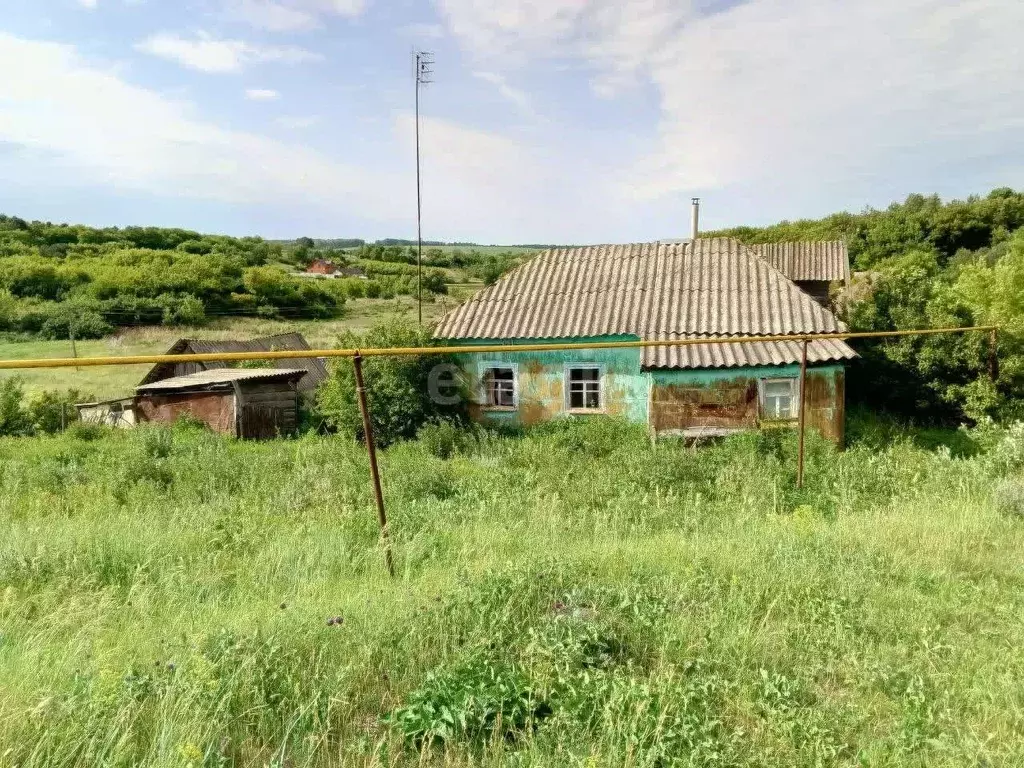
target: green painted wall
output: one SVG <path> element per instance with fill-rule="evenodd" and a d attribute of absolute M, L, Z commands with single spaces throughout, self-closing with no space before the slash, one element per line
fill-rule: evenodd
<path fill-rule="evenodd" d="M 480 383 L 483 370 L 491 364 L 506 364 L 515 367 L 518 390 L 518 403 L 515 409 L 499 410 L 474 407 L 474 415 L 482 420 L 526 425 L 569 415 L 566 405 L 566 367 L 571 364 L 596 364 L 602 366 L 603 413 L 623 417 L 638 423 L 650 423 L 651 387 L 710 387 L 735 382 L 738 387 L 757 379 L 799 376 L 799 365 L 770 366 L 718 369 L 640 371 L 641 348 L 626 349 L 590 349 L 537 352 L 469 353 L 459 356 L 459 362 L 466 374 L 475 399 L 480 400 Z M 808 393 L 809 404 L 814 394 L 814 408 L 809 408 L 809 417 L 834 439 L 842 440 L 844 366 L 831 364 L 809 368 L 808 384 L 815 386 Z M 563 342 L 567 339 L 536 339 L 502 340 L 477 339 L 452 344 L 458 346 L 489 344 L 521 345 Z M 573 343 L 636 340 L 630 336 L 571 339 Z"/>
<path fill-rule="evenodd" d="M 650 375 L 640 370 L 640 348 L 628 349 L 601 349 L 511 353 L 476 353 L 460 356 L 460 362 L 474 392 L 478 392 L 482 370 L 490 363 L 512 364 L 517 370 L 519 403 L 515 411 L 480 409 L 478 417 L 488 420 L 530 424 L 567 415 L 565 386 L 566 366 L 572 364 L 596 364 L 602 366 L 603 412 L 641 423 L 647 423 Z M 479 340 L 464 344 L 524 344 L 557 343 L 566 339 Z M 631 336 L 611 336 L 611 337 L 572 339 L 572 343 L 585 343 L 589 341 L 616 341 L 637 340 Z"/>

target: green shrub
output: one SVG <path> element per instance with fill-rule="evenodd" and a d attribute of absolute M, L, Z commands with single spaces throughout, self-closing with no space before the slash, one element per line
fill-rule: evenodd
<path fill-rule="evenodd" d="M 505 738 L 523 735 L 529 725 L 548 711 L 547 704 L 537 700 L 524 673 L 515 666 L 497 663 L 481 655 L 469 659 L 453 669 L 429 674 L 421 686 L 408 696 L 407 703 L 387 718 L 407 740 L 419 747 L 433 743 L 481 741 L 496 735 Z"/>
<path fill-rule="evenodd" d="M 204 303 L 195 296 L 187 294 L 176 299 L 174 303 L 168 304 L 163 311 L 162 321 L 164 325 L 175 325 L 197 327 L 206 324 L 206 312 Z"/>
<path fill-rule="evenodd" d="M 77 339 L 92 339 L 101 338 L 111 333 L 114 329 L 105 319 L 98 304 L 81 303 L 69 301 L 52 305 L 46 318 L 39 329 L 39 334 L 46 339 L 68 339 L 73 336 Z"/>
<path fill-rule="evenodd" d="M 30 434 L 32 430 L 32 421 L 24 402 L 24 393 L 21 380 L 16 377 L 0 380 L 0 435 L 17 436 Z"/>
<path fill-rule="evenodd" d="M 112 432 L 112 428 L 106 425 L 76 421 L 67 430 L 67 434 L 76 439 L 86 442 L 98 440 L 107 436 Z"/>
<path fill-rule="evenodd" d="M 39 432 L 51 434 L 59 432 L 78 421 L 79 415 L 75 403 L 91 402 L 94 398 L 75 389 L 71 389 L 64 391 L 50 390 L 42 392 L 29 399 L 28 414 L 34 429 Z"/>
<path fill-rule="evenodd" d="M 1000 513 L 1013 518 L 1024 519 L 1024 479 L 1016 477 L 1002 479 L 996 486 L 994 492 L 994 497 L 996 508 Z"/>
<path fill-rule="evenodd" d="M 375 439 L 382 445 L 413 438 L 425 423 L 447 420 L 464 423 L 467 415 L 467 398 L 454 387 L 447 387 L 442 394 L 457 400 L 450 405 L 441 403 L 431 394 L 431 371 L 440 366 L 456 366 L 452 356 L 383 356 L 366 358 L 362 364 Z M 363 438 L 362 418 L 357 399 L 352 361 L 344 360 L 333 365 L 332 375 L 318 393 L 318 407 L 329 425 L 343 433 Z M 347 348 L 419 347 L 436 346 L 428 330 L 402 323 L 380 325 L 363 335 L 348 332 L 340 341 L 339 346 Z"/>
<path fill-rule="evenodd" d="M 464 424 L 457 424 L 450 421 L 429 422 L 419 429 L 416 436 L 419 443 L 431 454 L 442 459 L 448 459 L 457 454 L 470 452 L 478 443 L 478 435 L 476 430 L 472 425 Z"/>

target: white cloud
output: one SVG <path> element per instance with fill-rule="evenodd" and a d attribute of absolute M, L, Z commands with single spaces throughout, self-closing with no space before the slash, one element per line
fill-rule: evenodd
<path fill-rule="evenodd" d="M 98 0 L 78 0 L 79 5 L 87 9 L 92 10 L 97 8 Z"/>
<path fill-rule="evenodd" d="M 407 25 L 401 29 L 403 35 L 414 40 L 435 40 L 444 37 L 445 31 L 443 26 L 439 24 L 416 23 Z"/>
<path fill-rule="evenodd" d="M 503 98 L 512 103 L 523 112 L 529 115 L 534 114 L 529 97 L 526 92 L 510 85 L 504 75 L 491 71 L 475 71 L 472 76 L 494 86 L 498 92 Z"/>
<path fill-rule="evenodd" d="M 320 122 L 320 118 L 313 116 L 281 116 L 275 121 L 284 128 L 293 129 L 305 129 L 313 126 Z"/>
<path fill-rule="evenodd" d="M 534 238 L 551 242 L 565 238 L 594 238 L 596 217 L 608 232 L 625 213 L 596 208 L 613 197 L 606 181 L 583 170 L 568 178 L 563 172 L 570 160 L 532 140 L 531 136 L 504 135 L 437 118 L 421 117 L 421 135 L 423 178 L 424 231 L 430 239 L 475 239 L 480 242 L 520 242 Z M 407 148 L 409 168 L 413 166 L 414 116 L 404 113 L 395 119 L 395 136 Z M 395 190 L 400 195 L 403 188 L 414 195 L 411 179 Z"/>
<path fill-rule="evenodd" d="M 123 190 L 139 190 L 158 195 L 221 201 L 236 204 L 299 205 L 329 215 L 340 210 L 385 221 L 392 219 L 394 180 L 385 171 L 357 168 L 303 147 L 281 142 L 250 132 L 226 129 L 197 118 L 191 105 L 125 82 L 113 70 L 86 63 L 70 45 L 21 39 L 0 32 L 0 71 L 20 71 L 21 77 L 0 79 L 0 144 L 12 145 L 33 157 L 42 177 Z"/>
<path fill-rule="evenodd" d="M 276 32 L 309 30 L 320 26 L 323 16 L 357 17 L 365 10 L 365 0 L 227 0 L 227 12 L 231 17 L 244 21 L 257 28 Z"/>
<path fill-rule="evenodd" d="M 253 62 L 300 62 L 320 59 L 319 55 L 301 48 L 290 46 L 258 46 L 243 40 L 217 39 L 201 31 L 195 39 L 188 39 L 173 33 L 158 33 L 138 43 L 135 47 L 139 51 L 176 62 L 187 68 L 210 73 L 229 73 L 238 72 Z"/>
<path fill-rule="evenodd" d="M 279 99 L 280 95 L 276 90 L 268 89 L 251 88 L 245 90 L 245 95 L 247 99 L 255 101 L 271 101 Z"/>
<path fill-rule="evenodd" d="M 499 73 L 559 58 L 582 63 L 591 71 L 591 87 L 601 96 L 614 97 L 633 82 L 651 83 L 657 91 L 659 116 L 649 151 L 636 162 L 617 156 L 626 194 L 648 202 L 657 197 L 725 187 L 746 195 L 812 201 L 826 188 L 857 189 L 863 205 L 866 179 L 888 182 L 894 165 L 901 164 L 902 172 L 932 180 L 955 159 L 991 153 L 988 177 L 1000 177 L 998 157 L 1013 158 L 1019 168 L 1019 135 L 1024 123 L 1024 100 L 1018 87 L 1024 70 L 1016 53 L 1024 20 L 1024 4 L 992 0 L 749 0 L 708 15 L 686 0 L 524 0 L 435 0 L 450 29 L 479 61 Z M 907 178 L 908 190 L 917 186 L 916 178 Z"/>

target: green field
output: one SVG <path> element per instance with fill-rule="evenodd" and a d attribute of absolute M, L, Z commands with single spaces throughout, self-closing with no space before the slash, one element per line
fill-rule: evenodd
<path fill-rule="evenodd" d="M 313 348 L 333 348 L 344 330 L 364 331 L 376 324 L 396 320 L 417 321 L 416 301 L 406 296 L 393 299 L 357 299 L 346 302 L 344 318 L 336 320 L 283 321 L 246 318 L 214 321 L 202 328 L 170 328 L 158 326 L 125 329 L 108 338 L 75 342 L 78 356 L 83 357 L 163 354 L 178 338 L 222 339 L 231 338 L 243 339 L 295 331 L 302 333 Z M 102 399 L 129 395 L 151 366 L 136 366 L 94 367 L 52 369 L 0 370 L 0 379 L 18 376 L 24 381 L 26 392 L 75 389 Z M 0 343 L 0 359 L 16 360 L 72 357 L 71 341 L 31 340 Z M 454 287 L 450 296 L 442 296 L 424 304 L 424 323 L 433 322 L 477 287 L 472 284 Z"/>
<path fill-rule="evenodd" d="M 929 450 L 853 426 L 853 444 L 844 454 L 811 440 L 806 490 L 794 489 L 792 434 L 745 435 L 696 452 L 669 441 L 652 446 L 641 428 L 582 420 L 518 437 L 461 438 L 454 447 L 439 438 L 394 446 L 381 454 L 398 574 L 391 582 L 383 569 L 364 450 L 341 437 L 248 444 L 189 430 L 145 429 L 99 437 L 78 429 L 59 437 L 0 440 L 0 764 L 14 766 L 498 766 L 1007 766 L 1024 764 L 1024 490 L 1024 433 L 961 434 L 948 446 Z"/>

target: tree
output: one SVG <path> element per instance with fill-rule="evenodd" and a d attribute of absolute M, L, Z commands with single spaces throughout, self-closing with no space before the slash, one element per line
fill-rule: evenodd
<path fill-rule="evenodd" d="M 462 423 L 467 418 L 468 399 L 460 390 L 451 374 L 456 370 L 454 357 L 449 356 L 366 357 L 363 366 L 375 438 L 382 445 L 415 437 L 418 430 L 428 422 L 447 420 Z M 363 439 L 362 420 L 357 398 L 352 363 L 346 360 L 334 364 L 331 378 L 322 386 L 318 394 L 319 409 L 329 424 L 340 432 Z M 340 340 L 340 346 L 347 348 L 407 347 L 422 347 L 436 344 L 428 331 L 411 325 L 397 323 L 378 326 L 363 335 L 348 332 Z"/>
<path fill-rule="evenodd" d="M 0 380 L 0 436 L 18 436 L 30 434 L 32 430 L 32 424 L 28 413 L 24 406 L 24 396 L 22 384 L 19 378 L 14 377 Z"/>

